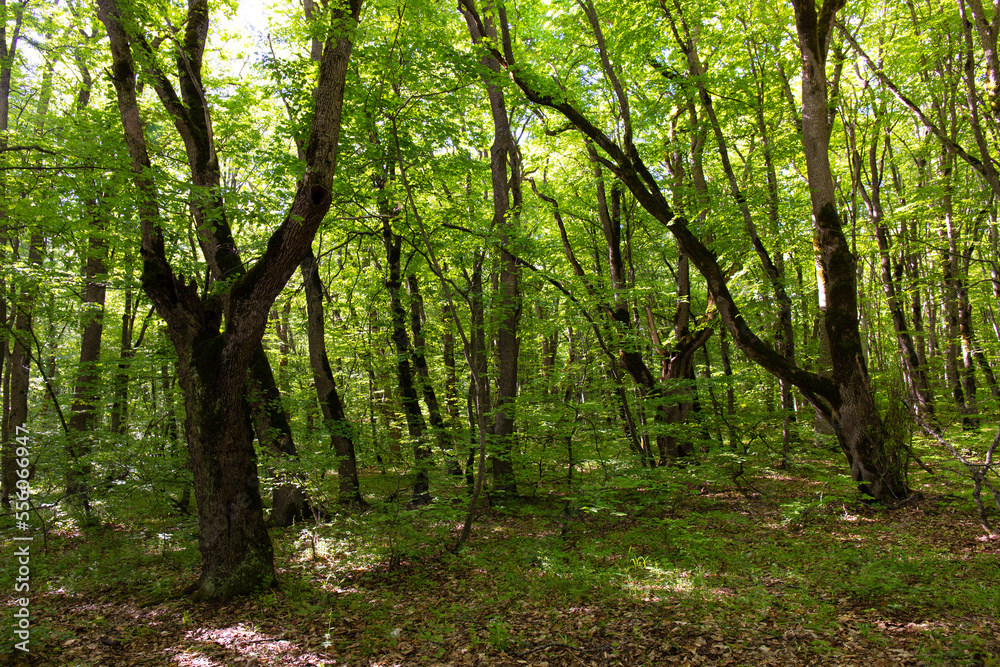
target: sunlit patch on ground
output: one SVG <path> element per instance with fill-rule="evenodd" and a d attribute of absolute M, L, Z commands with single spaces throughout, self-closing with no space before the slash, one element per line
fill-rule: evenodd
<path fill-rule="evenodd" d="M 648 602 L 658 602 L 671 597 L 696 595 L 703 600 L 727 598 L 731 593 L 725 589 L 706 585 L 707 576 L 701 573 L 675 568 L 663 567 L 646 562 L 642 559 L 636 559 L 637 563 L 623 578 L 622 588 L 635 598 Z"/>
<path fill-rule="evenodd" d="M 225 628 L 192 630 L 185 633 L 183 639 L 194 644 L 189 648 L 170 648 L 163 652 L 171 657 L 171 662 L 187 667 L 214 667 L 218 665 L 233 665 L 246 664 L 274 666 L 287 664 L 288 658 L 294 656 L 296 660 L 314 664 L 323 664 L 333 667 L 333 658 L 310 653 L 302 653 L 291 641 L 261 632 L 250 625 L 241 623 Z"/>
<path fill-rule="evenodd" d="M 212 659 L 198 652 L 185 652 L 172 660 L 174 662 L 185 667 L 224 667 L 224 663 Z"/>
<path fill-rule="evenodd" d="M 763 471 L 762 476 L 772 480 L 789 482 L 790 481 L 797 481 L 797 478 L 793 475 L 791 473 L 774 469 L 771 469 Z M 809 483 L 809 485 L 814 485 L 817 483 Z"/>

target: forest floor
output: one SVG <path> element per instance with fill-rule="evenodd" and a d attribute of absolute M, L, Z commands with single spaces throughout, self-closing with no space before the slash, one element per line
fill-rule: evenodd
<path fill-rule="evenodd" d="M 80 532 L 67 523 L 49 531 L 46 550 L 37 538 L 32 551 L 31 654 L 11 651 L 12 594 L 6 605 L 0 665 L 90 665 L 267 666 L 514 665 L 1000 665 L 1000 541 L 984 539 L 968 489 L 951 476 L 916 474 L 910 482 L 924 497 L 893 511 L 864 504 L 834 463 L 799 460 L 789 473 L 764 468 L 743 476 L 743 463 L 731 456 L 729 464 L 640 471 L 600 466 L 575 478 L 573 492 L 538 489 L 519 502 L 482 509 L 468 545 L 456 556 L 446 551 L 459 532 L 465 500 L 460 485 L 445 494 L 446 480 L 438 480 L 439 501 L 419 510 L 383 500 L 364 513 L 339 512 L 319 524 L 272 532 L 281 587 L 225 603 L 193 603 L 178 592 L 197 578 L 198 556 L 191 519 L 174 517 L 159 524 L 109 525 Z M 390 474 L 369 473 L 365 488 L 392 497 Z M 0 584 L 13 591 L 12 558 L 7 558 Z M 8 535 L 4 553 L 14 553 Z"/>

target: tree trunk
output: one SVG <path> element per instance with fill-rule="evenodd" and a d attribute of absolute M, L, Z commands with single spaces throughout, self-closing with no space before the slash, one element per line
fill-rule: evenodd
<path fill-rule="evenodd" d="M 22 359 L 19 365 L 24 366 L 24 350 L 18 351 L 16 337 L 11 350 L 8 334 L 4 333 L 0 338 L 0 366 L 3 370 L 3 405 L 0 414 L 0 502 L 5 507 L 9 507 L 9 499 L 14 490 L 16 479 L 14 448 L 16 426 L 22 425 L 26 416 L 26 403 L 23 415 L 19 404 L 16 413 L 12 415 L 14 402 L 11 390 L 14 385 L 14 377 L 23 371 L 13 372 L 15 357 Z M 0 24 L 0 149 L 8 148 L 8 138 L 11 82 L 26 2 L 22 1 L 11 8 L 14 21 L 9 44 L 7 40 L 7 19 Z M 0 177 L 0 239 L 6 247 L 11 229 L 7 173 L 4 169 Z M 7 290 L 14 290 L 16 286 L 7 284 L 5 272 L 0 277 L 0 310 L 1 323 L 8 328 L 12 325 L 17 328 L 18 302 L 11 302 L 12 312 L 8 314 Z M 14 258 L 0 255 L 0 261 L 9 262 Z M 7 154 L 4 150 L 0 157 L 6 164 Z"/>
<path fill-rule="evenodd" d="M 521 173 L 520 156 L 509 124 L 507 107 L 502 89 L 489 77 L 484 76 L 494 126 L 493 141 L 490 151 L 490 162 L 493 208 L 493 228 L 499 237 L 500 255 L 499 292 L 494 307 L 498 315 L 497 347 L 497 396 L 493 409 L 492 468 L 495 493 L 517 496 L 517 489 L 512 458 L 514 421 L 520 342 L 518 329 L 522 306 L 520 291 L 520 274 L 515 257 L 510 250 L 519 231 L 519 220 L 521 205 Z M 497 7 L 502 35 L 502 40 L 488 17 L 483 24 L 478 24 L 464 11 L 473 45 L 488 39 L 494 43 L 501 41 L 509 51 L 510 43 L 504 6 Z M 486 54 L 481 63 L 498 76 L 502 70 L 498 60 Z"/>
<path fill-rule="evenodd" d="M 954 154 L 946 147 L 942 147 L 941 166 L 943 184 L 941 202 L 941 209 L 944 216 L 944 224 L 940 230 L 943 303 L 947 339 L 945 357 L 946 382 L 950 385 L 956 408 L 962 419 L 963 431 L 975 428 L 977 420 L 973 417 L 970 402 L 974 398 L 966 393 L 965 369 L 959 370 L 959 364 L 962 353 L 960 326 L 960 295 L 961 287 L 959 246 L 960 240 L 959 222 L 955 220 L 953 209 Z"/>
<path fill-rule="evenodd" d="M 287 299 L 279 314 L 277 308 L 272 309 L 272 318 L 275 322 L 276 330 L 279 340 L 277 385 L 280 392 L 286 394 L 290 392 L 289 373 L 288 369 L 289 355 L 293 341 L 289 322 L 292 300 Z"/>
<path fill-rule="evenodd" d="M 13 451 L 14 437 L 18 426 L 26 427 L 28 412 L 28 394 L 30 377 L 32 326 L 36 287 L 28 282 L 21 286 L 19 298 L 13 304 L 15 314 L 13 344 L 9 361 L 10 375 L 7 410 L 4 414 L 2 430 L 7 439 L 4 443 L 2 462 L 2 488 L 0 488 L 0 500 L 5 508 L 10 506 L 10 497 L 15 493 L 16 473 L 15 461 Z M 41 264 L 44 239 L 40 234 L 34 233 L 29 244 L 28 263 L 36 266 Z"/>
<path fill-rule="evenodd" d="M 447 470 L 450 475 L 461 476 L 462 472 L 454 453 L 454 443 L 450 433 L 446 426 L 431 378 L 425 352 L 425 340 L 423 334 L 423 323 L 424 315 L 423 300 L 420 294 L 416 274 L 408 274 L 407 279 L 407 290 L 410 296 L 410 318 L 413 344 L 411 357 L 422 389 L 423 398 L 428 410 L 428 416 L 439 447 L 445 457 Z"/>
<path fill-rule="evenodd" d="M 803 131 L 821 264 L 826 281 L 825 294 L 830 305 L 825 326 L 836 352 L 832 356 L 834 371 L 829 379 L 793 366 L 749 329 L 729 291 L 716 257 L 688 228 L 686 219 L 677 218 L 632 141 L 632 122 L 628 98 L 607 53 L 592 2 L 584 5 L 595 37 L 603 73 L 617 101 L 620 118 L 613 139 L 567 99 L 539 91 L 523 67 L 513 61 L 513 55 L 486 45 L 491 54 L 506 65 L 506 72 L 531 102 L 558 110 L 605 154 L 598 159 L 612 171 L 648 212 L 674 234 L 681 248 L 704 276 L 722 320 L 744 353 L 771 373 L 794 384 L 834 427 L 855 479 L 865 491 L 886 502 L 907 496 L 899 458 L 886 448 L 883 429 L 870 388 L 858 329 L 855 263 L 842 232 L 836 208 L 828 155 L 829 125 L 824 68 L 829 35 L 838 0 L 827 0 L 818 22 L 812 0 L 794 0 L 803 53 Z M 472 0 L 460 0 L 464 11 L 477 23 L 482 24 Z"/>
<path fill-rule="evenodd" d="M 271 543 L 263 519 L 250 412 L 245 396 L 246 366 L 235 368 L 224 353 L 223 335 L 208 320 L 194 331 L 186 332 L 167 321 L 178 356 L 178 376 L 185 399 L 185 431 L 192 467 L 198 515 L 198 535 L 202 569 L 197 594 L 200 599 L 227 598 L 269 586 L 275 581 Z"/>
<path fill-rule="evenodd" d="M 864 484 L 877 499 L 890 501 L 905 498 L 908 493 L 904 483 L 900 459 L 887 445 L 885 431 L 872 394 L 860 335 L 858 318 L 856 261 L 843 234 L 829 159 L 829 145 L 831 124 L 825 67 L 834 17 L 845 0 L 825 0 L 817 17 L 814 0 L 793 0 L 799 46 L 802 57 L 802 139 L 806 161 L 816 236 L 816 245 L 826 305 L 824 325 L 830 344 L 832 379 L 837 388 L 839 405 L 831 405 L 828 417 L 851 467 L 853 479 Z"/>
<path fill-rule="evenodd" d="M 745 195 L 740 186 L 729 156 L 729 148 L 716 113 L 712 98 L 704 82 L 705 68 L 700 59 L 694 32 L 690 30 L 678 4 L 673 11 L 663 2 L 662 7 L 670 22 L 676 40 L 686 56 L 690 77 L 697 87 L 700 100 L 714 133 L 721 163 L 728 182 L 730 193 L 739 208 L 747 234 L 764 270 L 778 306 L 776 347 L 790 365 L 795 363 L 795 348 L 792 318 L 791 300 L 785 288 L 785 276 L 783 255 L 780 251 L 772 258 L 759 235 Z M 752 48 L 750 61 L 756 84 L 755 120 L 762 144 L 767 190 L 767 219 L 772 235 L 777 239 L 779 232 L 779 198 L 777 174 L 772 157 L 772 137 L 764 116 L 764 82 L 763 67 L 757 60 L 759 52 Z M 794 419 L 794 403 L 791 383 L 780 378 L 781 407 L 784 413 L 782 420 L 782 467 L 787 467 L 790 454 L 791 423 Z M 708 195 L 703 174 L 695 173 L 694 179 L 700 195 L 707 201 Z M 700 172 L 700 151 L 697 146 L 694 151 L 696 170 Z"/>
<path fill-rule="evenodd" d="M 720 356 L 726 387 L 726 416 L 725 421 L 729 438 L 729 446 L 735 450 L 741 442 L 738 432 L 734 423 L 736 416 L 734 377 L 732 371 L 732 365 L 730 355 L 728 336 L 726 327 L 720 327 L 719 335 L 720 341 Z"/>
<path fill-rule="evenodd" d="M 201 72 L 210 10 L 206 0 L 190 0 L 188 4 L 188 24 L 184 37 L 184 55 L 176 60 L 179 90 L 175 90 L 170 79 L 157 63 L 151 47 L 144 35 L 130 36 L 133 48 L 145 53 L 144 67 L 164 109 L 172 119 L 175 127 L 183 142 L 193 189 L 188 203 L 197 233 L 198 244 L 210 270 L 207 283 L 233 281 L 248 274 L 230 226 L 224 197 L 221 190 L 222 172 L 216 149 L 210 106 L 204 90 Z M 276 457 L 296 454 L 289 419 L 268 358 L 262 344 L 258 343 L 247 379 L 254 431 L 260 446 Z M 274 500 L 279 514 L 292 514 L 299 510 L 286 503 L 297 500 L 298 494 L 278 493 Z M 221 291 L 220 310 L 228 311 L 229 289 Z M 327 112 L 339 115 L 339 108 Z"/>
<path fill-rule="evenodd" d="M 71 459 L 66 481 L 67 494 L 75 498 L 78 504 L 84 508 L 88 515 L 90 510 L 87 490 L 90 472 L 90 465 L 83 458 L 90 453 L 92 446 L 89 440 L 96 426 L 97 416 L 96 403 L 99 398 L 98 384 L 100 377 L 97 364 L 100 358 L 105 296 L 106 262 L 108 247 L 104 237 L 104 221 L 96 219 L 97 203 L 95 199 L 86 205 L 91 214 L 89 244 L 89 251 L 85 267 L 86 284 L 84 290 L 79 365 L 69 423 L 69 451 Z"/>
<path fill-rule="evenodd" d="M 292 436 L 291 426 L 267 355 L 261 343 L 255 350 L 250 367 L 246 390 L 251 412 L 251 422 L 254 434 L 263 451 L 272 457 L 297 459 L 298 455 Z M 272 511 L 269 519 L 275 526 L 286 527 L 295 521 L 309 519 L 309 508 L 307 494 L 301 486 L 286 480 L 279 480 L 272 492 Z"/>
<path fill-rule="evenodd" d="M 12 304 L 14 313 L 13 346 L 9 362 L 11 370 L 8 405 L 0 429 L 3 435 L 2 454 L 0 458 L 0 502 L 7 508 L 16 483 L 13 450 L 18 425 L 24 427 L 28 414 L 28 397 L 32 356 L 31 347 L 37 287 L 30 278 L 31 271 L 21 286 L 21 296 Z M 0 132 L 3 148 L 7 146 L 9 123 L 9 98 L 14 55 L 19 37 L 26 1 L 15 8 L 15 27 L 8 55 L 5 30 L 0 35 L 0 42 L 6 57 L 0 67 Z M 36 110 L 36 134 L 41 135 L 51 96 L 54 61 L 46 59 Z M 45 238 L 37 229 L 32 229 L 27 262 L 37 268 L 41 264 Z M 6 228 L 11 221 L 7 209 L 8 193 L 4 175 L 4 206 L 2 222 Z M 41 367 L 43 361 L 36 357 L 35 362 Z M 42 355 L 39 347 L 35 354 Z"/>
<path fill-rule="evenodd" d="M 398 383 L 408 434 L 412 442 L 414 457 L 415 476 L 413 485 L 412 502 L 420 504 L 430 502 L 429 480 L 430 450 L 422 441 L 425 425 L 416 390 L 409 358 L 409 341 L 405 326 L 405 313 L 401 298 L 401 253 L 402 237 L 393 233 L 390 218 L 383 218 L 383 239 L 386 252 L 388 271 L 386 286 L 389 292 L 393 342 Z M 383 205 L 382 210 L 389 208 Z"/>
<path fill-rule="evenodd" d="M 479 432 L 478 425 L 478 417 L 476 395 L 476 384 L 474 378 L 470 378 L 466 399 L 466 410 L 469 427 L 470 438 L 468 454 L 465 467 L 465 479 L 468 490 L 470 494 L 474 492 L 476 477 L 476 470 L 475 466 L 476 456 L 476 444 Z"/>
<path fill-rule="evenodd" d="M 331 439 L 331 444 L 337 456 L 339 491 L 339 503 L 364 504 L 360 492 L 352 425 L 347 418 L 334 379 L 326 351 L 324 325 L 323 290 L 315 258 L 311 248 L 300 266 L 305 287 L 309 352 L 314 382 L 325 423 Z"/>
<path fill-rule="evenodd" d="M 651 309 L 646 310 L 653 343 L 661 357 L 661 376 L 659 382 L 664 403 L 660 411 L 663 423 L 669 425 L 686 424 L 697 403 L 689 394 L 693 390 L 694 372 L 694 354 L 707 342 L 712 330 L 706 327 L 692 333 L 690 326 L 690 271 L 688 258 L 682 253 L 679 259 L 676 272 L 677 282 L 677 299 L 674 324 L 674 343 L 668 350 L 661 343 Z M 657 439 L 660 450 L 660 465 L 666 465 L 670 460 L 690 455 L 693 450 L 690 440 L 669 432 Z M 693 388 L 683 388 L 685 384 Z"/>
<path fill-rule="evenodd" d="M 908 222 L 904 220 L 900 225 L 901 234 L 907 246 L 903 251 L 904 273 L 907 280 L 907 290 L 911 295 L 909 303 L 909 307 L 914 334 L 914 346 L 917 362 L 921 368 L 928 369 L 926 334 L 924 324 L 923 301 L 922 297 L 924 280 L 920 265 L 920 255 L 914 242 L 916 238 L 916 220 Z M 928 377 L 928 388 L 931 382 Z"/>
<path fill-rule="evenodd" d="M 475 470 L 477 434 L 480 448 L 485 446 L 488 434 L 487 415 L 491 404 L 490 385 L 487 370 L 488 364 L 485 319 L 485 301 L 483 297 L 483 274 L 484 254 L 480 252 L 474 257 L 471 278 L 468 288 L 470 312 L 470 350 L 468 356 L 471 365 L 470 372 L 473 379 L 470 383 L 471 413 L 473 433 L 466 470 L 467 482 L 472 482 L 471 490 L 474 496 L 477 479 L 481 481 L 486 472 L 483 468 L 486 459 L 480 455 L 477 475 L 470 474 Z"/>
<path fill-rule="evenodd" d="M 450 305 L 444 304 L 442 308 L 443 331 L 442 336 L 442 362 L 445 367 L 445 404 L 452 427 L 458 428 L 459 418 L 457 390 L 457 376 L 455 356 L 455 344 L 453 328 L 454 317 Z"/>
<path fill-rule="evenodd" d="M 80 356 L 69 425 L 68 448 L 71 459 L 66 481 L 67 494 L 83 507 L 89 519 L 88 480 L 90 473 L 90 464 L 79 459 L 89 454 L 92 448 L 89 438 L 97 423 L 96 404 L 100 394 L 97 384 L 100 378 L 98 363 L 100 358 L 106 291 L 108 245 L 105 237 L 107 222 L 99 208 L 100 193 L 97 183 L 90 179 L 89 185 L 96 191 L 82 195 L 86 219 L 85 224 L 89 230 L 87 255 L 84 264 L 85 283 L 82 304 Z M 77 62 L 81 75 L 82 84 L 77 101 L 77 110 L 85 109 L 89 105 L 92 82 L 89 70 L 78 55 Z"/>
<path fill-rule="evenodd" d="M 138 306 L 138 302 L 134 297 L 131 285 L 125 287 L 124 304 L 121 321 L 121 332 L 119 344 L 119 358 L 113 382 L 113 400 L 110 413 L 110 429 L 113 434 L 124 435 L 127 430 L 128 404 L 129 367 L 133 349 L 132 344 L 132 331 Z M 132 277 L 130 270 L 126 277 L 126 281 L 130 281 Z"/>
<path fill-rule="evenodd" d="M 922 364 L 913 338 L 908 327 L 903 305 L 898 295 L 897 282 L 902 275 L 902 253 L 899 263 L 894 267 L 888 226 L 885 220 L 880 188 L 884 178 L 885 165 L 879 159 L 879 145 L 883 145 L 886 152 L 890 152 L 890 137 L 887 133 L 873 137 L 868 149 L 868 167 L 870 175 L 870 183 L 867 189 L 862 185 L 861 192 L 875 229 L 879 253 L 882 285 L 897 341 L 897 347 L 902 359 L 904 376 L 919 413 L 928 417 L 934 417 L 935 412 L 934 399 L 930 386 L 926 367 Z M 854 151 L 855 169 L 860 178 L 863 163 L 859 150 Z"/>
<path fill-rule="evenodd" d="M 961 273 L 956 283 L 956 287 L 958 306 L 958 331 L 960 338 L 962 357 L 961 379 L 968 412 L 968 429 L 975 430 L 979 425 L 977 390 L 975 371 L 976 364 L 974 356 L 976 347 L 972 319 L 972 309 L 969 297 L 967 283 L 971 258 L 972 246 L 959 258 L 962 260 Z"/>

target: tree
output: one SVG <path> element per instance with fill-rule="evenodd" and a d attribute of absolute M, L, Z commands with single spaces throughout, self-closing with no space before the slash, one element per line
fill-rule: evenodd
<path fill-rule="evenodd" d="M 410 325 L 412 336 L 411 361 L 419 379 L 424 400 L 427 407 L 429 420 L 441 451 L 445 455 L 447 469 L 450 475 L 461 476 L 462 471 L 455 455 L 453 437 L 447 429 L 431 376 L 426 357 L 426 340 L 423 329 L 426 318 L 423 299 L 420 292 L 417 274 L 412 272 L 407 275 L 407 289 L 410 299 Z"/>
<path fill-rule="evenodd" d="M 2 435 L 2 473 L 0 477 L 0 501 L 7 508 L 16 483 L 13 449 L 17 427 L 25 424 L 28 413 L 28 395 L 33 338 L 32 323 L 36 298 L 37 281 L 26 280 L 20 285 L 11 285 L 9 289 L 18 295 L 10 305 L 10 324 L 7 315 L 7 301 L 5 293 L 3 311 L 5 328 L 13 333 L 12 345 L 5 330 L 3 349 L 8 375 L 4 376 L 5 395 L 0 428 Z M 9 145 L 8 139 L 11 85 L 15 60 L 28 0 L 23 0 L 13 7 L 14 25 L 9 46 L 6 40 L 6 19 L 0 30 L 0 113 L 0 146 L 5 152 Z M 16 259 L 19 245 L 17 231 L 11 232 L 12 222 L 9 208 L 10 192 L 4 169 L 0 215 L 0 235 L 3 241 L 12 240 L 13 259 Z M 28 264 L 36 268 L 41 264 L 44 238 L 37 228 L 33 226 L 27 254 Z M 47 65 L 45 69 L 48 86 L 43 83 L 37 103 L 42 110 L 47 106 L 51 93 L 51 65 Z M 6 12 L 7 6 L 5 1 L 0 7 Z"/>
<path fill-rule="evenodd" d="M 686 219 L 676 217 L 633 140 L 635 131 L 628 96 L 609 55 L 593 6 L 586 7 L 589 24 L 597 44 L 598 66 L 615 99 L 620 141 L 600 129 L 567 95 L 544 88 L 531 70 L 491 47 L 492 55 L 504 64 L 512 80 L 532 103 L 557 110 L 604 152 L 599 161 L 617 177 L 648 213 L 672 231 L 681 249 L 704 276 L 722 320 L 744 353 L 771 373 L 794 384 L 831 424 L 850 466 L 852 477 L 866 492 L 883 501 L 894 502 L 907 496 L 899 458 L 890 451 L 871 391 L 857 327 L 857 297 L 854 261 L 841 229 L 835 203 L 828 157 L 829 128 L 825 67 L 830 32 L 838 4 L 827 1 L 819 15 L 808 2 L 796 2 L 796 23 L 803 59 L 803 141 L 809 174 L 821 266 L 826 283 L 821 290 L 827 299 L 825 327 L 833 345 L 838 347 L 833 376 L 828 379 L 798 368 L 765 344 L 748 326 L 728 289 L 726 277 L 713 253 L 692 232 Z M 480 25 L 481 20 L 468 0 L 462 2 Z"/>
<path fill-rule="evenodd" d="M 236 49 L 215 49 L 203 12 L 231 11 L 233 4 L 108 2 L 104 16 L 121 16 L 116 62 L 76 4 L 25 5 L 11 76 L 3 178 L 4 341 L 20 358 L 3 357 L 5 413 L 26 414 L 54 446 L 43 462 L 102 521 L 139 496 L 180 512 L 193 511 L 194 481 L 213 518 L 227 501 L 238 510 L 256 467 L 264 489 L 278 488 L 270 526 L 302 515 L 270 455 L 339 462 L 309 472 L 316 507 L 360 500 L 367 465 L 416 483 L 416 500 L 459 492 L 453 451 L 460 447 L 474 489 L 477 451 L 491 492 L 529 493 L 536 483 L 577 486 L 584 463 L 630 458 L 647 466 L 680 458 L 713 464 L 726 441 L 743 456 L 766 455 L 795 468 L 796 446 L 819 414 L 815 443 L 840 450 L 858 485 L 892 504 L 903 498 L 909 408 L 945 429 L 962 420 L 970 442 L 995 408 L 995 363 L 1000 337 L 994 305 L 1000 286 L 995 137 L 1000 129 L 993 103 L 994 11 L 974 2 L 715 5 L 693 0 L 561 0 L 545 3 L 442 5 L 385 0 L 367 6 L 363 30 L 353 30 L 337 170 L 320 232 L 309 234 L 326 203 L 302 188 L 329 173 L 333 145 L 309 153 L 319 100 L 311 93 L 330 32 L 341 30 L 333 4 L 309 0 L 272 28 L 271 55 L 235 71 Z M 131 146 L 106 128 L 116 91 L 93 72 L 134 70 L 135 104 L 118 76 Z M 216 451 L 226 451 L 245 478 L 214 483 Z M 78 96 L 93 73 L 92 102 L 84 108 Z M 8 1 L 7 44 L 19 15 Z M 459 420 L 459 396 L 469 397 L 469 420 Z M 298 276 L 277 294 L 291 261 Z M 92 318 L 105 285 L 101 326 Z M 456 366 L 460 341 L 470 370 Z M 538 196 L 520 197 L 529 182 Z"/>
<path fill-rule="evenodd" d="M 363 504 L 359 483 L 352 425 L 346 416 L 326 351 L 323 300 L 323 288 L 316 261 L 311 248 L 300 266 L 306 295 L 307 309 L 307 325 L 310 365 L 313 371 L 313 379 L 326 427 L 329 431 L 331 443 L 338 460 L 339 499 L 341 503 Z"/>
<path fill-rule="evenodd" d="M 494 80 L 501 68 L 497 59 L 485 53 L 482 63 L 493 125 L 493 142 L 490 149 L 490 164 L 493 217 L 492 224 L 498 236 L 500 250 L 499 293 L 496 305 L 499 315 L 497 338 L 497 394 L 493 412 L 492 438 L 494 447 L 492 464 L 495 492 L 511 496 L 517 496 L 517 486 L 511 457 L 520 345 L 518 326 L 523 304 L 519 293 L 519 270 L 513 248 L 519 229 L 519 219 L 522 200 L 521 163 L 517 145 L 510 126 L 510 115 L 503 91 Z M 460 3 L 459 8 L 465 17 L 473 44 L 480 45 L 487 39 L 494 43 L 501 43 L 508 53 L 511 47 L 504 5 L 498 5 L 498 17 L 502 34 L 498 34 L 488 17 L 480 25 Z"/>
<path fill-rule="evenodd" d="M 86 284 L 84 289 L 78 374 L 74 386 L 74 394 L 69 423 L 70 437 L 69 453 L 72 459 L 66 482 L 66 492 L 90 515 L 88 481 L 91 468 L 83 459 L 92 449 L 88 441 L 97 424 L 96 404 L 99 399 L 99 364 L 103 331 L 109 249 L 106 236 L 108 224 L 106 205 L 96 184 L 90 181 L 93 191 L 81 193 L 84 201 L 85 226 L 88 230 L 84 270 Z M 76 110 L 80 115 L 90 105 L 92 81 L 87 64 L 78 56 L 77 65 L 81 75 L 82 85 L 77 98 Z"/>
<path fill-rule="evenodd" d="M 835 15 L 844 5 L 845 0 L 824 0 L 818 15 L 813 0 L 793 0 L 799 48 L 802 55 L 802 139 L 808 175 L 824 309 L 823 322 L 830 345 L 830 352 L 837 402 L 832 402 L 827 416 L 849 461 L 853 479 L 865 482 L 873 496 L 886 501 L 904 499 L 908 493 L 902 475 L 898 454 L 892 453 L 871 389 L 866 361 L 858 327 L 856 260 L 845 237 L 836 203 L 836 195 L 829 158 L 831 119 L 827 87 L 826 66 Z"/>
<path fill-rule="evenodd" d="M 136 93 L 135 51 L 148 61 L 157 58 L 152 45 L 138 28 L 136 12 L 114 0 L 99 0 L 99 15 L 110 36 L 113 62 L 112 76 L 140 204 L 144 290 L 165 322 L 178 360 L 178 378 L 185 397 L 185 430 L 194 476 L 203 567 L 195 595 L 199 598 L 226 598 L 270 585 L 275 580 L 271 544 L 264 525 L 248 406 L 245 394 L 248 373 L 263 336 L 272 303 L 307 254 L 313 237 L 330 205 L 347 68 L 352 46 L 353 27 L 360 18 L 361 0 L 354 0 L 344 7 L 333 6 L 312 25 L 323 34 L 323 49 L 313 101 L 313 117 L 306 144 L 305 168 L 283 223 L 271 234 L 264 254 L 241 276 L 218 271 L 223 278 L 215 288 L 199 290 L 197 283 L 176 272 L 167 259 L 160 206 Z M 214 175 L 216 156 L 208 102 L 201 72 L 210 19 L 207 0 L 189 0 L 181 43 L 176 44 L 181 97 L 162 73 L 153 68 L 155 86 L 185 142 L 196 191 L 196 219 L 211 210 L 223 212 Z M 199 230 L 208 244 L 207 259 L 218 261 L 234 248 L 232 238 L 215 238 L 212 230 L 227 232 L 220 219 L 200 218 Z"/>

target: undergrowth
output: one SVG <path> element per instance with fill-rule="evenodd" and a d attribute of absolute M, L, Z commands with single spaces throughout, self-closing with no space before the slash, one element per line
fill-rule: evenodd
<path fill-rule="evenodd" d="M 874 655 L 891 664 L 989 665 L 999 650 L 997 619 L 1000 615 L 1000 547 L 981 537 L 972 500 L 941 477 L 910 478 L 924 499 L 894 511 L 866 504 L 839 468 L 822 457 L 800 460 L 791 470 L 751 469 L 727 456 L 720 463 L 645 470 L 622 463 L 578 474 L 573 494 L 557 487 L 535 489 L 520 499 L 481 507 L 472 539 L 458 555 L 451 552 L 465 509 L 466 489 L 442 475 L 434 479 L 437 496 L 432 505 L 411 509 L 392 474 L 375 473 L 362 480 L 373 507 L 366 512 L 333 510 L 323 521 L 272 532 L 281 587 L 240 602 L 242 611 L 219 612 L 191 605 L 178 593 L 197 576 L 198 556 L 191 519 L 166 518 L 155 525 L 109 525 L 81 530 L 55 522 L 47 551 L 33 553 L 32 613 L 37 649 L 72 665 L 73 638 L 90 635 L 128 644 L 132 651 L 163 651 L 163 632 L 191 650 L 194 628 L 251 622 L 256 630 L 280 625 L 293 650 L 276 664 L 295 664 L 293 655 L 311 655 L 312 664 L 371 664 L 394 660 L 402 664 L 659 664 L 684 659 L 711 664 L 863 664 Z M 161 620 L 120 624 L 123 607 L 156 610 Z M 12 568 L 5 568 L 0 585 L 13 591 Z"/>

